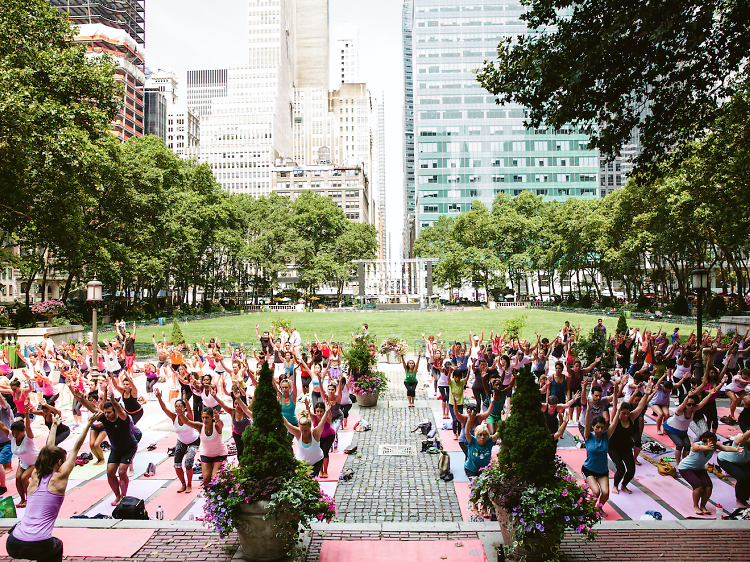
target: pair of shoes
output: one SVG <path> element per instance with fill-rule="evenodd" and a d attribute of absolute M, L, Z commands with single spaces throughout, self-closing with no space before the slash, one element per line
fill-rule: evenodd
<path fill-rule="evenodd" d="M 439 476 L 440 479 L 446 481 L 444 482 L 449 482 L 453 480 L 454 478 L 453 474 L 450 472 L 447 473 Z"/>
<path fill-rule="evenodd" d="M 357 452 L 358 446 L 359 445 L 356 445 L 352 447 L 344 450 L 344 453 L 347 454 L 353 454 Z"/>
<path fill-rule="evenodd" d="M 157 446 L 155 443 L 153 443 L 148 446 L 147 445 L 147 450 L 150 451 L 156 450 Z"/>

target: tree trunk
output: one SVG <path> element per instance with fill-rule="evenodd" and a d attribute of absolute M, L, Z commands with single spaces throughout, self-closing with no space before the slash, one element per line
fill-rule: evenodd
<path fill-rule="evenodd" d="M 46 289 L 48 269 L 48 264 L 45 256 L 45 263 L 44 267 L 41 288 L 41 293 L 42 297 L 41 298 L 42 302 L 46 301 L 47 292 Z"/>
<path fill-rule="evenodd" d="M 60 299 L 62 302 L 66 302 L 68 298 L 74 275 L 71 271 L 68 276 L 66 282 L 63 292 Z"/>

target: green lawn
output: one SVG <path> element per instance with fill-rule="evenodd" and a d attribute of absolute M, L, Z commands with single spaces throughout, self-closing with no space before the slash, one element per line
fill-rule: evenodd
<path fill-rule="evenodd" d="M 260 331 L 270 328 L 270 324 L 275 318 L 288 317 L 301 334 L 304 341 L 308 339 L 314 341 L 315 332 L 321 340 L 327 340 L 333 336 L 335 340 L 349 342 L 350 332 L 358 330 L 363 323 L 368 323 L 370 333 L 379 338 L 397 335 L 405 339 L 411 348 L 415 341 L 421 340 L 421 333 L 432 334 L 442 333 L 441 339 L 448 341 L 459 340 L 468 340 L 470 330 L 475 334 L 484 330 L 487 339 L 491 331 L 502 332 L 504 320 L 523 313 L 529 317 L 521 335 L 527 338 L 534 338 L 535 332 L 552 340 L 567 319 L 573 327 L 580 325 L 582 332 L 589 332 L 596 323 L 597 317 L 593 315 L 551 311 L 510 309 L 489 310 L 400 312 L 314 313 L 262 313 L 196 321 L 180 325 L 187 342 L 193 344 L 203 338 L 217 337 L 221 342 L 248 343 L 256 341 L 254 329 L 256 323 L 260 325 Z M 161 328 L 140 328 L 136 336 L 139 342 L 147 342 L 153 332 L 159 337 L 163 328 L 168 338 L 171 333 L 171 324 Z M 661 326 L 670 334 L 676 325 L 680 327 L 684 338 L 695 326 L 665 322 Z M 661 323 L 630 319 L 629 323 L 643 329 L 645 325 L 654 331 Z M 613 333 L 617 324 L 618 316 L 603 317 L 609 333 Z M 100 338 L 107 337 L 112 334 L 101 334 Z"/>

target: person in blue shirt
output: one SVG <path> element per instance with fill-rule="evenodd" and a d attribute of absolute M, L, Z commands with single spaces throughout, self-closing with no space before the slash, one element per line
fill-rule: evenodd
<path fill-rule="evenodd" d="M 619 415 L 618 414 L 619 406 L 616 400 L 614 409 L 610 418 L 612 422 L 607 428 L 607 422 L 603 416 L 599 415 L 592 419 L 592 408 L 587 408 L 584 437 L 587 456 L 581 471 L 588 483 L 592 493 L 597 499 L 597 503 L 602 506 L 609 500 L 608 442 L 618 424 Z"/>
<path fill-rule="evenodd" d="M 492 449 L 498 439 L 495 435 L 491 436 L 487 425 L 483 423 L 479 425 L 474 429 L 477 417 L 476 410 L 467 410 L 467 415 L 468 419 L 464 429 L 467 445 L 467 455 L 464 467 L 467 477 L 478 477 L 481 469 L 490 464 Z M 472 429 L 474 433 L 472 436 Z"/>

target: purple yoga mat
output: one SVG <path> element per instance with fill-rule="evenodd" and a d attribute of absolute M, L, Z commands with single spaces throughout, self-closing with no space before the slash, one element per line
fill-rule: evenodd
<path fill-rule="evenodd" d="M 633 493 L 629 494 L 621 491 L 619 494 L 610 494 L 609 503 L 613 504 L 618 508 L 629 518 L 633 520 L 640 520 L 641 516 L 648 510 L 652 510 L 660 512 L 664 520 L 677 520 L 677 518 L 643 491 L 635 486 L 632 481 L 628 487 Z"/>
<path fill-rule="evenodd" d="M 636 476 L 637 482 L 647 488 L 668 505 L 684 517 L 707 519 L 715 518 L 715 514 L 713 508 L 711 509 L 712 513 L 708 516 L 700 516 L 696 515 L 693 509 L 692 494 L 692 489 L 688 486 L 684 485 L 671 477 L 661 477 L 657 478 L 641 477 Z"/>

